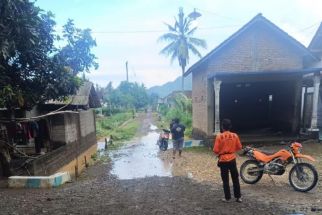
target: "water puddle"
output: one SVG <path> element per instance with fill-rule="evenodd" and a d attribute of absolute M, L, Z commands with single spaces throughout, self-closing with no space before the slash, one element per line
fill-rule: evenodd
<path fill-rule="evenodd" d="M 100 153 L 104 151 L 105 147 L 105 142 L 97 142 L 97 149 L 98 153 Z"/>
<path fill-rule="evenodd" d="M 154 131 L 158 129 L 157 128 L 156 126 L 151 124 L 150 126 L 150 130 Z"/>
<path fill-rule="evenodd" d="M 158 157 L 159 149 L 156 143 L 159 136 L 159 132 L 156 132 L 157 127 L 151 124 L 149 134 L 134 140 L 132 144 L 130 144 L 123 148 L 116 150 L 109 151 L 109 155 L 113 162 L 112 174 L 116 175 L 120 179 L 127 179 L 142 178 L 152 176 L 171 176 L 171 170 L 172 164 L 168 161 L 163 161 Z M 105 143 L 98 143 L 99 150 L 104 148 Z"/>

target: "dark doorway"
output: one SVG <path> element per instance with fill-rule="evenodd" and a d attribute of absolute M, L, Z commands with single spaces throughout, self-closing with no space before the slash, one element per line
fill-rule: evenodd
<path fill-rule="evenodd" d="M 233 127 L 235 131 L 244 132 L 262 130 L 267 130 L 275 132 L 281 131 L 284 132 L 290 132 L 292 128 L 292 122 L 294 114 L 294 82 L 288 81 L 284 81 L 282 82 L 267 82 L 235 83 L 223 83 L 222 86 L 220 96 L 220 115 L 221 119 L 226 118 L 230 118 L 233 123 Z"/>

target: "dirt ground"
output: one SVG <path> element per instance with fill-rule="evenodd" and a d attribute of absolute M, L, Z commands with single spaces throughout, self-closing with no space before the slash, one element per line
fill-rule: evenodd
<path fill-rule="evenodd" d="M 222 197 L 219 187 L 196 182 L 186 177 L 151 177 L 142 179 L 124 180 L 119 180 L 109 174 L 110 164 L 99 164 L 90 168 L 84 173 L 79 181 L 68 184 L 62 188 L 45 190 L 25 190 L 27 189 L 13 190 L 5 189 L 1 190 L 0 205 L 0 214 L 258 214 L 260 208 L 261 214 L 284 214 L 280 209 L 273 204 L 265 204 L 247 197 L 244 203 L 223 203 L 218 200 Z"/>
<path fill-rule="evenodd" d="M 170 157 L 171 150 L 157 154 L 159 158 L 171 167 L 173 177 L 161 177 L 157 176 L 125 180 L 121 180 L 111 173 L 113 168 L 113 157 L 111 162 L 100 162 L 86 170 L 78 180 L 55 189 L 0 189 L 0 214 L 237 214 L 241 215 L 256 214 L 291 214 L 297 212 L 303 212 L 307 214 L 322 214 L 322 211 L 311 211 L 322 208 L 321 197 L 321 188 L 320 184 L 313 192 L 303 193 L 295 192 L 289 185 L 286 177 L 274 178 L 276 184 L 274 185 L 270 178 L 264 177 L 258 184 L 253 186 L 242 184 L 243 203 L 230 202 L 224 203 L 220 201 L 223 195 L 219 174 L 214 157 L 210 151 L 197 152 L 185 151 L 182 157 L 174 160 Z M 151 116 L 141 116 L 142 125 L 137 135 L 142 135 L 149 130 L 149 125 L 153 122 Z M 321 157 L 319 157 L 319 173 L 321 173 Z M 239 158 L 240 164 L 243 158 Z"/>
<path fill-rule="evenodd" d="M 291 169 L 291 165 L 283 176 L 272 176 L 273 180 L 267 175 L 264 175 L 262 179 L 255 185 L 247 185 L 240 179 L 243 198 L 247 201 L 252 201 L 256 198 L 256 201 L 266 205 L 274 205 L 279 208 L 288 213 L 319 214 L 322 214 L 322 187 L 320 183 L 311 191 L 306 193 L 296 192 L 290 185 L 288 181 L 288 171 Z M 196 150 L 188 150 L 184 151 L 182 157 L 178 158 L 173 161 L 172 170 L 173 175 L 178 176 L 185 176 L 197 182 L 204 184 L 208 184 L 219 189 L 219 192 L 223 192 L 221 188 L 222 185 L 220 176 L 220 172 L 216 165 L 217 161 L 210 149 L 206 149 L 199 152 Z M 303 152 L 312 155 L 316 160 L 316 162 L 312 163 L 317 169 L 319 176 L 321 176 L 322 170 L 322 144 L 318 145 L 316 144 L 303 144 L 304 148 Z M 160 155 L 161 159 L 168 160 L 172 159 L 172 154 L 170 150 L 166 152 L 161 152 Z M 286 146 L 271 146 L 263 148 L 266 151 L 274 151 Z M 238 157 L 238 165 L 239 167 L 246 158 L 244 157 Z"/>

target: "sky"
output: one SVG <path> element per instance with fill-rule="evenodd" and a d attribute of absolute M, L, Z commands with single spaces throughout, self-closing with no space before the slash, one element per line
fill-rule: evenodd
<path fill-rule="evenodd" d="M 255 16 L 260 13 L 303 44 L 308 45 L 322 20 L 322 1 L 318 0 L 37 0 L 36 5 L 43 9 L 54 13 L 57 24 L 56 29 L 60 31 L 69 18 L 74 20 L 76 27 L 92 29 L 92 36 L 96 39 L 97 45 L 93 50 L 100 67 L 85 76 L 93 82 L 104 87 L 111 81 L 114 87 L 126 79 L 126 69 L 125 64 L 128 60 L 129 81 L 143 83 L 147 88 L 165 83 L 174 80 L 182 74 L 177 61 L 171 63 L 169 58 L 158 53 L 167 44 L 158 42 L 158 38 L 168 30 L 164 23 L 173 24 L 180 7 L 182 7 L 186 15 L 195 10 L 203 15 L 195 21 L 194 25 L 199 27 L 194 37 L 206 40 L 208 46 L 205 50 L 199 49 L 203 56 L 208 53 Z M 191 56 L 187 69 L 200 59 Z"/>

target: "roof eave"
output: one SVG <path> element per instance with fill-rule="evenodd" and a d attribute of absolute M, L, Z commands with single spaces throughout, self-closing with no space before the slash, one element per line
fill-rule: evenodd
<path fill-rule="evenodd" d="M 274 75 L 285 75 L 306 74 L 318 72 L 322 71 L 322 68 L 305 68 L 307 69 L 288 70 L 266 71 L 255 71 L 251 72 L 237 71 L 223 71 L 214 73 L 207 76 L 208 79 L 211 79 L 215 77 L 219 77 L 236 76 L 255 76 L 261 75 L 265 76 Z"/>

